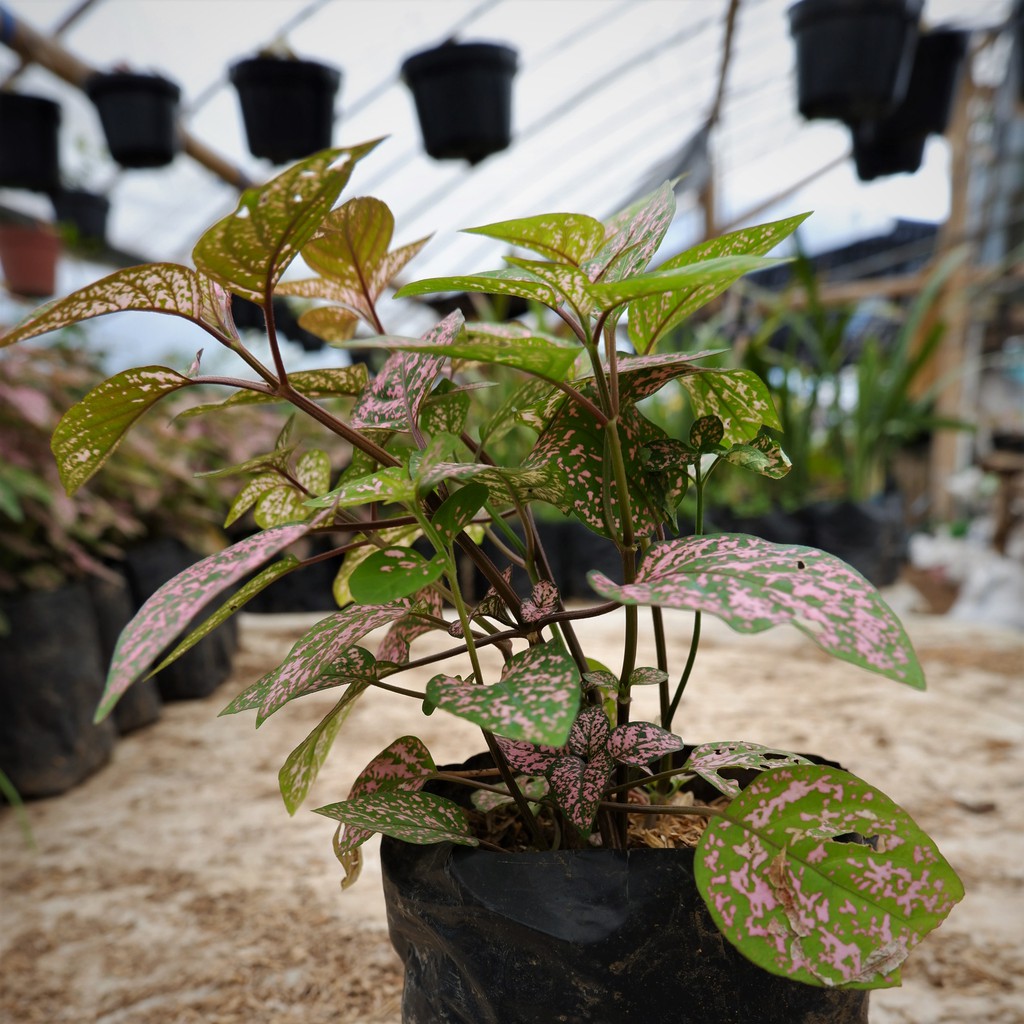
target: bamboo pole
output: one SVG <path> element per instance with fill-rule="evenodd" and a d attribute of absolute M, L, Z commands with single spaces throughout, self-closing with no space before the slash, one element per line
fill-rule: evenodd
<path fill-rule="evenodd" d="M 27 63 L 36 63 L 75 87 L 83 90 L 88 80 L 97 70 L 74 55 L 54 40 L 39 32 L 14 15 L 7 6 L 0 5 L 0 42 L 15 52 Z M 179 124 L 179 130 L 183 151 L 222 180 L 240 190 L 253 186 L 253 181 L 239 168 L 191 135 Z"/>

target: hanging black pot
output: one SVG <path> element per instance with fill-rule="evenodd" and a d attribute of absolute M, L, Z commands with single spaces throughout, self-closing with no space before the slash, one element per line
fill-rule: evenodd
<path fill-rule="evenodd" d="M 539 853 L 506 853 L 442 844 L 416 846 L 386 837 L 381 842 L 381 863 L 390 937 L 405 966 L 403 1024 L 534 1024 L 539 1020 L 584 1024 L 626 1024 L 683 1020 L 696 1024 L 867 1024 L 867 992 L 817 988 L 767 973 L 747 960 L 724 939 L 708 912 L 694 881 L 694 852 L 687 849 L 580 850 Z M 430 786 L 454 798 L 456 791 Z M 479 768 L 480 756 L 466 764 Z"/>
<path fill-rule="evenodd" d="M 42 97 L 10 92 L 0 92 L 0 186 L 48 192 L 59 186 L 59 157 L 58 134 L 61 112 L 58 104 Z"/>
<path fill-rule="evenodd" d="M 51 196 L 56 221 L 71 228 L 77 241 L 95 243 L 104 241 L 106 236 L 106 226 L 111 202 L 104 196 L 84 190 L 70 189 L 57 189 Z"/>
<path fill-rule="evenodd" d="M 831 118 L 851 122 L 884 116 L 895 108 L 906 93 L 917 36 L 921 0 L 801 0 L 789 9 L 790 31 L 796 46 L 796 68 L 799 112 L 806 118 Z"/>
<path fill-rule="evenodd" d="M 44 797 L 67 792 L 108 761 L 115 743 L 114 721 L 93 724 L 93 715 L 104 689 L 105 673 L 97 624 L 88 591 L 82 585 L 71 585 L 52 592 L 39 591 L 3 598 L 0 609 L 10 628 L 0 643 L 0 767 L 22 797 Z"/>
<path fill-rule="evenodd" d="M 306 157 L 331 145 L 334 119 L 334 100 L 341 81 L 341 72 L 331 67 L 310 61 L 269 57 L 258 57 L 241 61 L 230 68 L 229 77 L 237 90 L 250 151 L 254 156 L 266 158 L 278 164 Z"/>
<path fill-rule="evenodd" d="M 943 135 L 947 128 L 954 99 L 963 67 L 969 38 L 966 32 L 950 29 L 938 29 L 919 37 L 906 97 L 891 114 L 882 119 L 863 121 L 851 126 L 853 148 L 858 177 L 865 182 L 884 175 L 915 172 L 921 165 L 926 139 L 929 134 Z"/>
<path fill-rule="evenodd" d="M 426 152 L 435 159 L 464 159 L 473 164 L 496 152 L 506 149 L 511 141 L 511 111 L 512 81 L 517 68 L 517 54 L 513 49 L 497 44 L 452 42 L 411 56 L 404 61 L 400 73 L 413 94 Z"/>
<path fill-rule="evenodd" d="M 170 164 L 180 147 L 176 121 L 180 89 L 176 84 L 160 76 L 121 72 L 96 74 L 85 83 L 85 91 L 98 110 L 108 147 L 114 160 L 125 168 L 152 168 Z"/>

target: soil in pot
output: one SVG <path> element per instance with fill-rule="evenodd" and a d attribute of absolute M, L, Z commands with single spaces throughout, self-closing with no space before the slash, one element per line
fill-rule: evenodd
<path fill-rule="evenodd" d="M 120 72 L 96 74 L 85 83 L 85 91 L 98 110 L 108 147 L 114 160 L 125 168 L 150 168 L 164 166 L 172 161 L 180 146 L 176 121 L 180 88 L 162 76 Z"/>
<path fill-rule="evenodd" d="M 278 164 L 303 158 L 331 145 L 334 119 L 334 102 L 341 80 L 339 70 L 315 62 L 271 57 L 258 57 L 239 62 L 230 69 L 229 77 L 237 90 L 250 151 L 254 156 L 266 158 Z"/>
<path fill-rule="evenodd" d="M 508 147 L 511 141 L 511 114 L 512 82 L 517 66 L 517 53 L 508 47 L 487 43 L 447 43 L 442 46 L 418 53 L 406 59 L 402 66 L 402 77 L 412 91 L 426 151 L 434 159 L 464 159 L 473 164 Z"/>
<path fill-rule="evenodd" d="M 109 760 L 117 736 L 113 720 L 94 725 L 93 716 L 101 697 L 106 676 L 95 614 L 88 590 L 80 584 L 49 592 L 40 591 L 4 598 L 0 607 L 10 629 L 0 644 L 0 767 L 23 798 L 36 798 L 60 794 L 77 785 Z"/>
<path fill-rule="evenodd" d="M 683 1019 L 694 1024 L 857 1024 L 867 1023 L 867 992 L 816 988 L 772 975 L 751 964 L 721 936 L 705 906 L 694 881 L 692 848 L 564 851 L 544 853 L 506 853 L 441 844 L 414 846 L 384 837 L 381 854 L 389 928 L 393 944 L 404 963 L 403 1024 L 534 1024 L 539 1020 L 584 1024 L 646 1024 Z"/>
<path fill-rule="evenodd" d="M 58 104 L 43 97 L 0 91 L 0 186 L 47 192 L 59 187 L 59 159 L 58 132 L 61 112 Z"/>
<path fill-rule="evenodd" d="M 885 116 L 902 100 L 906 92 L 917 37 L 921 0 L 801 0 L 789 9 L 790 31 L 796 46 L 798 109 L 805 118 L 830 118 L 849 122 Z"/>

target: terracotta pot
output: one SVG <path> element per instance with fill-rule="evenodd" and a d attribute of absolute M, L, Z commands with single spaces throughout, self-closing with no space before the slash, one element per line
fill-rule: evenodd
<path fill-rule="evenodd" d="M 893 110 L 906 93 L 917 36 L 921 0 L 802 0 L 789 9 L 790 31 L 796 46 L 798 108 L 805 118 L 830 118 L 851 122 L 884 116 Z"/>
<path fill-rule="evenodd" d="M 418 53 L 406 59 L 402 66 L 402 77 L 413 93 L 426 152 L 435 159 L 464 159 L 473 164 L 509 146 L 511 139 L 511 108 L 512 80 L 517 68 L 517 52 L 505 46 L 485 43 L 447 43 L 439 47 Z"/>
<path fill-rule="evenodd" d="M 331 145 L 334 119 L 334 100 L 341 81 L 341 73 L 335 69 L 312 61 L 258 57 L 239 62 L 230 69 L 229 76 L 238 93 L 249 149 L 254 156 L 267 158 L 278 164 L 306 157 Z"/>
<path fill-rule="evenodd" d="M 61 112 L 58 104 L 42 97 L 9 92 L 0 92 L 0 186 L 47 192 L 57 187 L 59 182 L 58 133 Z"/>
<path fill-rule="evenodd" d="M 125 168 L 149 168 L 163 166 L 171 162 L 180 147 L 176 119 L 180 89 L 176 84 L 158 75 L 147 75 L 124 72 L 99 73 L 86 82 L 84 89 L 97 108 L 109 149 L 114 160 Z"/>
<path fill-rule="evenodd" d="M 60 250 L 60 241 L 56 232 L 46 225 L 0 224 L 0 263 L 8 290 L 15 294 L 31 298 L 40 298 L 52 295 L 55 290 L 56 268 Z"/>

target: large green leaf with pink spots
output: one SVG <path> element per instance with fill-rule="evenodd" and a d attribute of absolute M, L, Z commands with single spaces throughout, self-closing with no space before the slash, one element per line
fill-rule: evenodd
<path fill-rule="evenodd" d="M 463 230 L 467 233 L 483 235 L 505 241 L 512 245 L 532 250 L 557 263 L 577 267 L 601 248 L 605 240 L 605 227 L 601 222 L 587 215 L 567 213 L 554 213 L 500 222 Z"/>
<path fill-rule="evenodd" d="M 963 886 L 934 843 L 899 806 L 880 791 L 841 769 L 804 765 L 775 768 L 761 775 L 729 804 L 725 817 L 713 817 L 696 850 L 695 878 L 703 899 L 724 936 L 752 961 L 771 973 L 814 985 L 859 988 L 889 987 L 900 983 L 900 966 L 912 948 L 942 921 L 963 895 Z"/>
<path fill-rule="evenodd" d="M 384 789 L 363 796 L 318 808 L 315 812 L 342 822 L 350 827 L 384 834 L 409 843 L 422 845 L 443 842 L 469 846 L 479 846 L 479 841 L 471 834 L 465 810 L 457 804 L 436 794 L 398 789 Z"/>
<path fill-rule="evenodd" d="M 903 625 L 875 588 L 853 568 L 835 556 L 810 547 L 777 544 L 747 535 L 720 534 L 680 539 L 654 544 L 647 554 L 633 583 L 618 585 L 596 570 L 587 575 L 592 587 L 604 597 L 627 604 L 680 608 L 711 613 L 740 633 L 756 633 L 781 624 L 791 624 L 811 636 L 820 647 L 832 656 L 922 690 L 925 685 L 922 669 Z"/>

